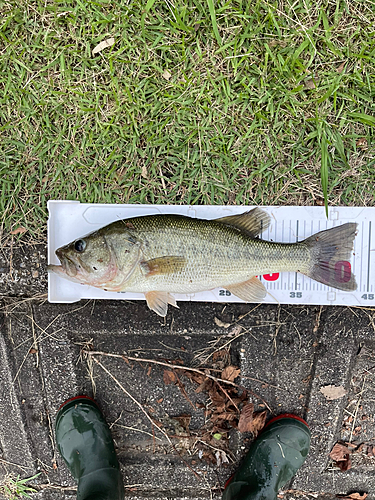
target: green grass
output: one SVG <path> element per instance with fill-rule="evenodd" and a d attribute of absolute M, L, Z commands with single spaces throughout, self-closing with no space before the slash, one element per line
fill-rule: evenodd
<path fill-rule="evenodd" d="M 30 494 L 36 492 L 36 490 L 26 484 L 40 475 L 38 474 L 28 478 L 22 479 L 19 477 L 21 476 L 13 477 L 10 475 L 6 476 L 0 484 L 0 493 L 5 499 L 10 500 L 17 500 L 21 498 L 30 498 Z"/>
<path fill-rule="evenodd" d="M 8 231 L 24 225 L 35 238 L 43 235 L 46 225 L 46 203 L 48 199 L 78 199 L 83 202 L 209 204 L 308 204 L 323 203 L 349 205 L 374 205 L 375 163 L 374 133 L 375 63 L 375 2 L 370 0 L 277 2 L 255 1 L 139 1 L 5 0 L 0 8 L 0 222 Z M 114 37 L 115 44 L 92 57 L 92 49 L 101 41 Z"/>

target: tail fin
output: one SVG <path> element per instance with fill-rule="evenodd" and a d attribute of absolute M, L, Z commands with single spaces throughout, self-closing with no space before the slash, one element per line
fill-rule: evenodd
<path fill-rule="evenodd" d="M 350 291 L 356 290 L 357 286 L 355 278 L 351 271 L 351 267 L 350 262 L 354 239 L 356 235 L 357 223 L 347 223 L 315 234 L 304 241 L 310 250 L 311 260 L 311 266 L 307 275 L 313 279 L 324 284 L 341 290 Z"/>

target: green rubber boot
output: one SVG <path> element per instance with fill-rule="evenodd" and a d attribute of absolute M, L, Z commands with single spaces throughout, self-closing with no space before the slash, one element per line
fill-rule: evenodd
<path fill-rule="evenodd" d="M 55 428 L 57 445 L 60 453 L 74 478 L 78 483 L 77 500 L 124 500 L 124 487 L 114 446 L 109 428 L 94 400 L 85 396 L 78 396 L 67 401 L 61 406 L 57 414 Z"/>
<path fill-rule="evenodd" d="M 270 421 L 264 430 L 251 446 L 243 462 L 237 471 L 227 483 L 223 495 L 223 500 L 276 500 L 278 492 L 296 473 L 305 460 L 310 448 L 310 432 L 306 422 L 299 417 L 289 414 L 284 414 Z"/>

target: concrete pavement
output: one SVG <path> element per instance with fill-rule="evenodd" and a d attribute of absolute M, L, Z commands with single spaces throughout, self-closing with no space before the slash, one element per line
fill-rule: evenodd
<path fill-rule="evenodd" d="M 251 400 L 257 409 L 270 408 L 269 416 L 291 411 L 306 419 L 312 430 L 312 447 L 306 463 L 289 486 L 284 498 L 309 498 L 332 499 L 339 495 L 368 492 L 367 500 L 375 499 L 374 447 L 375 452 L 375 400 L 374 377 L 375 366 L 374 311 L 370 309 L 308 306 L 234 305 L 181 303 L 179 311 L 172 307 L 165 321 L 148 310 L 144 302 L 85 301 L 69 305 L 49 304 L 43 296 L 47 291 L 44 245 L 13 245 L 10 263 L 10 247 L 5 247 L 0 257 L 1 332 L 0 337 L 0 481 L 10 472 L 26 477 L 41 472 L 35 483 L 39 491 L 34 498 L 75 498 L 73 481 L 56 452 L 53 427 L 56 410 L 65 399 L 83 393 L 95 396 L 112 429 L 129 498 L 220 498 L 221 489 L 245 452 L 253 436 L 232 429 L 224 448 L 229 462 L 219 465 L 204 461 L 205 442 L 200 443 L 201 430 L 207 423 L 208 397 L 184 375 L 180 376 L 183 389 L 176 384 L 166 384 L 162 365 L 101 355 L 93 356 L 100 364 L 81 351 L 91 350 L 172 364 L 178 361 L 186 366 L 199 368 L 199 362 L 224 343 L 230 345 L 227 362 L 242 370 L 236 382 L 252 391 Z M 343 473 L 328 456 L 337 441 L 346 443 L 351 451 L 352 467 Z M 346 394 L 330 401 L 320 390 L 330 385 L 345 388 Z M 187 436 L 180 432 L 175 418 L 183 415 L 191 417 Z M 146 414 L 159 424 L 164 433 L 152 425 Z M 210 366 L 211 357 L 203 366 Z"/>

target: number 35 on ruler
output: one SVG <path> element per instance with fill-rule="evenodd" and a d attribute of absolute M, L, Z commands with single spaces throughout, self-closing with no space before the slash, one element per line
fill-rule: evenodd
<path fill-rule="evenodd" d="M 345 283 L 349 281 L 351 276 L 351 266 L 350 262 L 341 260 L 336 263 L 334 269 L 329 269 L 328 262 L 324 277 L 326 281 L 330 281 L 330 273 L 334 273 L 335 280 L 340 283 Z M 279 280 L 280 273 L 273 273 L 271 274 L 266 274 L 262 276 L 265 281 L 272 282 Z M 302 298 L 302 292 L 290 292 L 290 298 Z M 227 290 L 219 290 L 219 296 L 229 296 L 232 294 Z M 361 297 L 366 300 L 374 300 L 374 294 L 365 294 Z"/>

